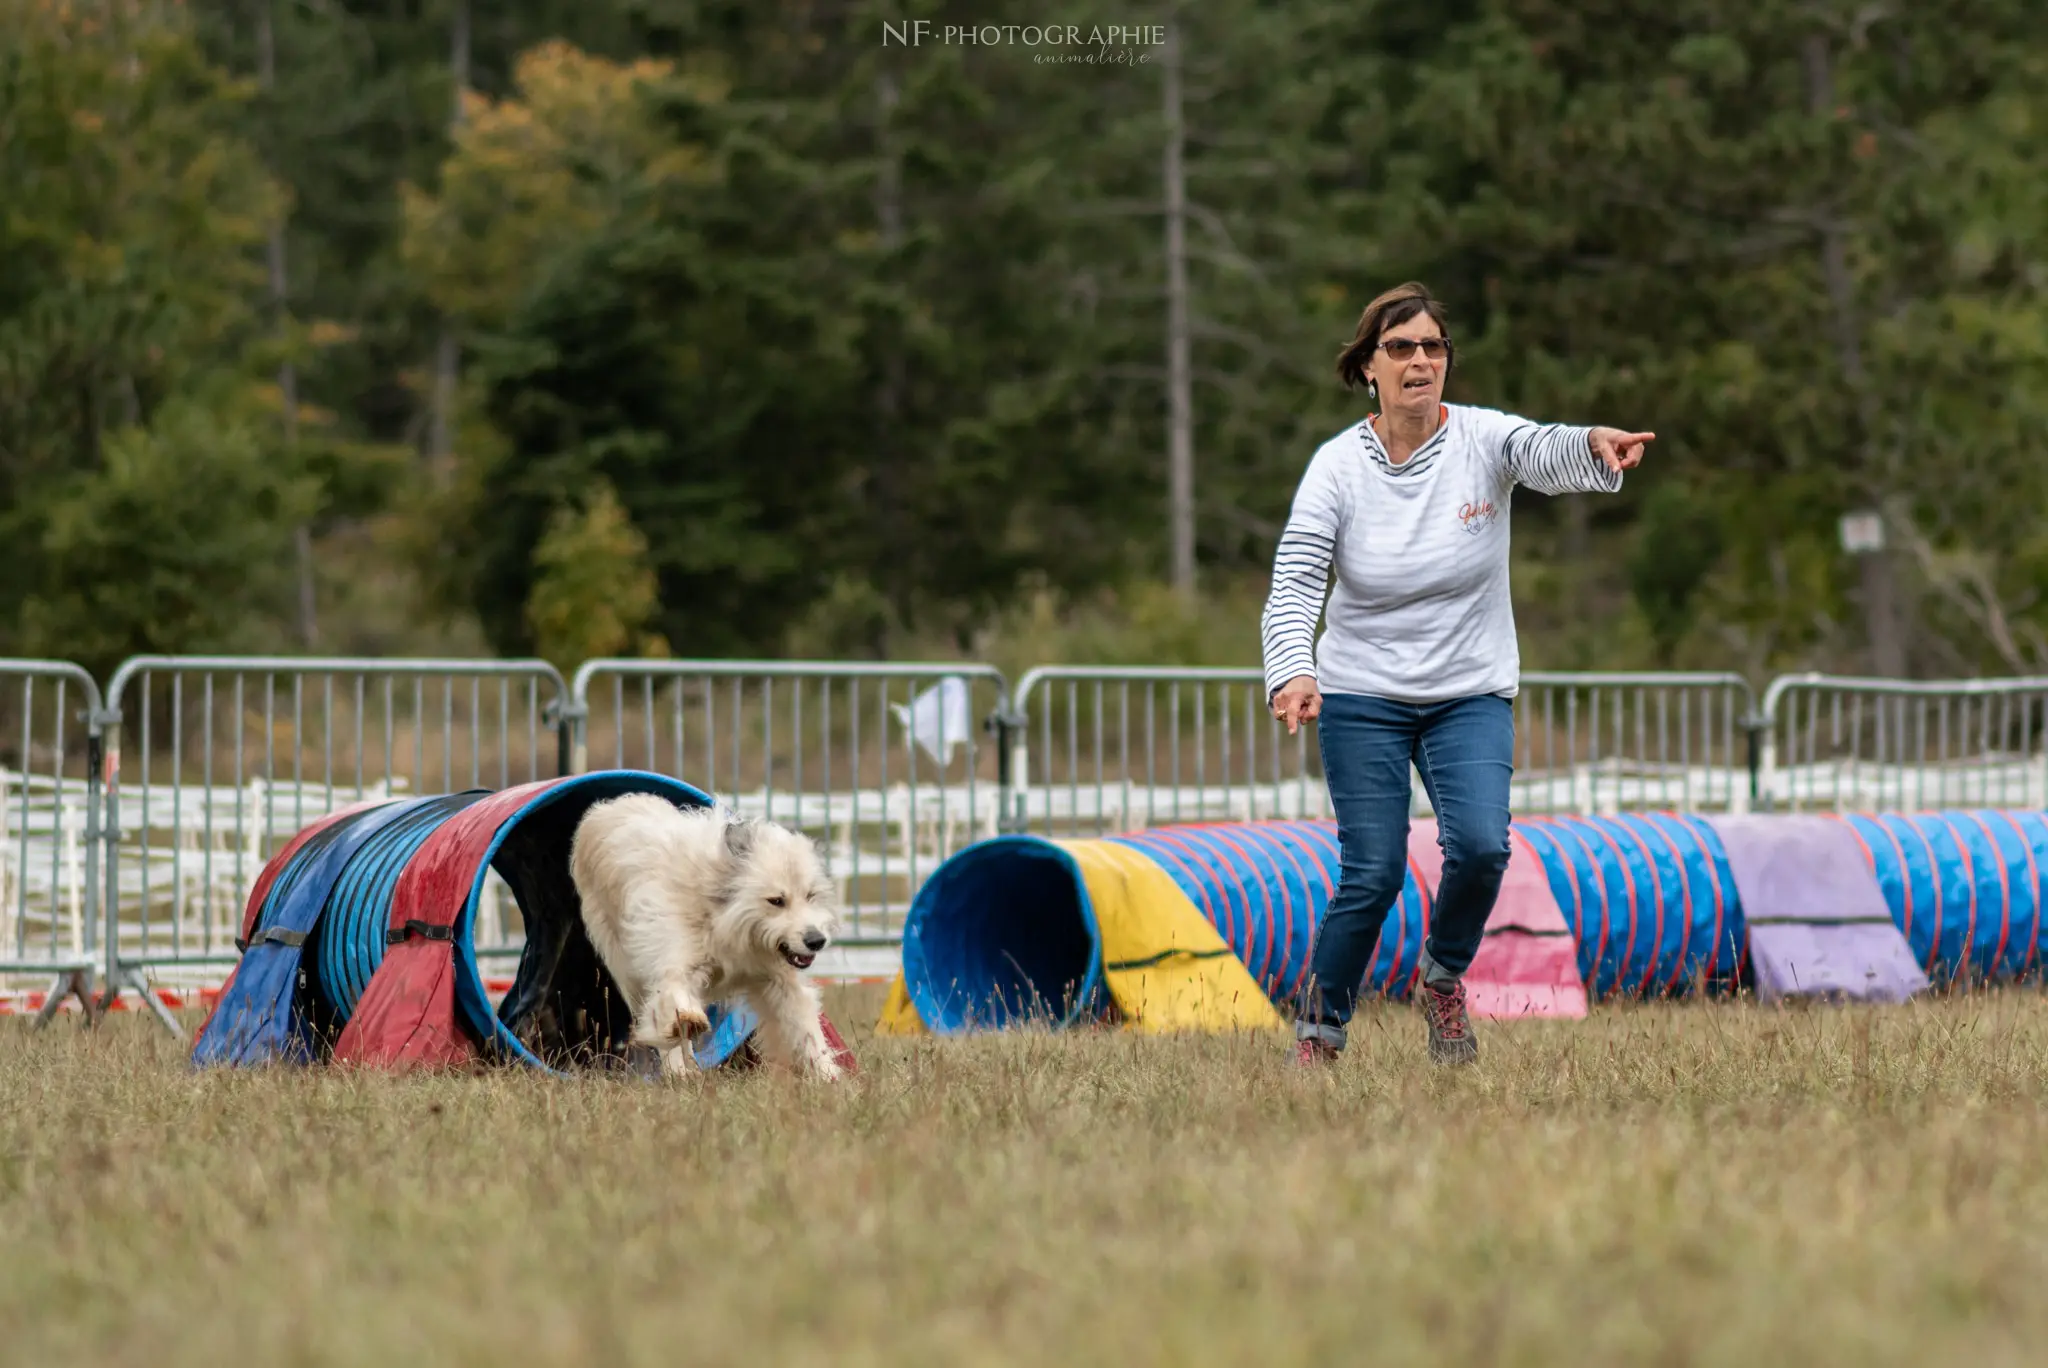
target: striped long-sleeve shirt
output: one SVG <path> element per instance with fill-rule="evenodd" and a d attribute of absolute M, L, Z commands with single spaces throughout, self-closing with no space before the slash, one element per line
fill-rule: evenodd
<path fill-rule="evenodd" d="M 1517 483 L 1548 494 L 1619 491 L 1622 478 L 1591 453 L 1588 427 L 1536 423 L 1491 409 L 1447 404 L 1438 431 L 1401 465 L 1393 465 L 1370 422 L 1360 422 L 1321 445 L 1308 466 L 1278 546 L 1270 594 L 1261 620 L 1268 695 L 1298 675 L 1313 675 L 1323 693 L 1358 693 L 1415 703 L 1491 694 L 1513 696 L 1519 688 L 1520 661 L 1509 587 L 1509 503 Z M 1314 635 L 1332 566 L 1337 574 L 1320 643 Z"/>

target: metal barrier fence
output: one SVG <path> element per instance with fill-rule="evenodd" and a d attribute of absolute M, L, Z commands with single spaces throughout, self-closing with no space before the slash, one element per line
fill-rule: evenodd
<path fill-rule="evenodd" d="M 102 920 L 108 991 L 136 988 L 161 1013 L 145 982 L 212 979 L 238 958 L 234 942 L 247 896 L 269 855 L 308 822 L 357 801 L 509 785 L 560 774 L 562 751 L 557 722 L 567 692 L 559 673 L 544 661 L 151 656 L 129 659 L 114 674 L 107 691 Z M 521 937 L 509 898 L 487 897 L 477 935 L 481 955 L 517 956 Z"/>
<path fill-rule="evenodd" d="M 48 986 L 40 1017 L 46 1020 L 70 994 L 90 1008 L 91 980 L 98 960 L 98 866 L 94 857 L 100 838 L 101 697 L 97 683 L 77 664 L 43 660 L 0 660 L 0 677 L 12 685 L 0 687 L 0 974 L 36 976 Z"/>
<path fill-rule="evenodd" d="M 1330 813 L 1319 757 L 1305 727 L 1290 737 L 1266 710 L 1263 673 L 1259 670 L 1054 666 L 1031 669 L 1018 683 L 1016 712 L 1010 720 L 1012 748 L 1005 829 L 1048 836 L 1091 836 L 1138 827 L 1186 822 L 1321 817 Z"/>
<path fill-rule="evenodd" d="M 869 663 L 614 659 L 587 662 L 574 675 L 569 720 L 573 764 L 646 769 L 689 781 L 742 814 L 766 817 L 815 836 L 825 847 L 846 908 L 843 942 L 855 945 L 895 939 L 910 899 L 932 868 L 962 846 L 997 832 L 1002 803 L 1001 749 L 978 744 L 978 721 L 1006 713 L 1009 686 L 999 670 L 982 664 Z"/>
<path fill-rule="evenodd" d="M 1029 671 L 1019 682 L 1008 826 L 1045 835 L 1095 835 L 1133 827 L 1196 821 L 1331 816 L 1318 752 L 1304 729 L 1291 737 L 1267 713 L 1263 673 L 1252 669 L 1045 667 Z M 1518 813 L 1595 812 L 1672 808 L 1744 811 L 1750 802 L 1753 695 L 1742 676 L 1731 674 L 1567 674 L 1526 673 L 1516 703 L 1517 762 L 1510 803 Z M 1426 791 L 1415 777 L 1411 810 L 1417 816 L 1431 812 Z"/>
<path fill-rule="evenodd" d="M 1511 806 L 1517 814 L 1612 813 L 1643 810 L 1748 811 L 1752 798 L 1754 695 L 1744 677 L 1731 673 L 1565 673 L 1525 672 L 1516 702 L 1516 769 Z"/>
<path fill-rule="evenodd" d="M 2048 808 L 2048 677 L 1923 682 L 1807 675 L 1777 678 L 1765 693 L 1757 783 L 1759 804 L 1773 809 L 1859 811 L 1974 806 Z"/>

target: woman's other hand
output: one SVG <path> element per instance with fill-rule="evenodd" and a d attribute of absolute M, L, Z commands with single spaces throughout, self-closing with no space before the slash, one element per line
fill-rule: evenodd
<path fill-rule="evenodd" d="M 1321 709 L 1322 699 L 1315 676 L 1305 674 L 1294 677 L 1272 696 L 1270 705 L 1274 717 L 1286 724 L 1289 735 L 1294 735 L 1301 725 L 1318 717 Z"/>

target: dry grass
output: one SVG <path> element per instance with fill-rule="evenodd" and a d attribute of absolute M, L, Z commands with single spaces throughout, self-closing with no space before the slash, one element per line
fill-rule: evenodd
<path fill-rule="evenodd" d="M 910 1043 L 868 1038 L 874 995 L 835 1001 L 865 1060 L 864 1077 L 832 1090 L 760 1075 L 660 1086 L 511 1075 L 393 1078 L 335 1072 L 189 1075 L 176 1049 L 133 1018 L 97 1034 L 0 1022 L 1 1323 L 11 1358 L 172 1364 L 456 1362 L 833 1363 L 1672 1363 L 2037 1363 L 2048 1332 L 2047 1001 L 2026 991 L 1881 1011 L 1768 1011 L 1737 1004 L 1603 1009 L 1590 1023 L 1492 1026 L 1479 1068 L 1446 1076 L 1419 1061 L 1419 1023 L 1396 1009 L 1373 1016 L 1333 1075 L 1295 1075 L 1277 1038 L 1168 1040 L 1095 1033 Z"/>

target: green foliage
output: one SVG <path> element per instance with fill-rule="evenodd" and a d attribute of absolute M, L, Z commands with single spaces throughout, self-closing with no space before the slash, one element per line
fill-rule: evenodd
<path fill-rule="evenodd" d="M 7 35 L 0 68 L 0 292 L 0 587 L 16 610 L 0 627 L 0 648 L 104 662 L 141 645 L 188 648 L 234 636 L 238 616 L 261 598 L 280 533 L 308 502 L 293 470 L 253 435 L 261 395 L 238 366 L 251 337 L 260 272 L 251 253 L 279 200 L 234 128 L 245 92 L 206 64 L 183 26 L 137 6 L 74 7 L 11 1 L 0 12 Z"/>
<path fill-rule="evenodd" d="M 130 651 L 279 646 L 294 615 L 295 527 L 327 528 L 380 515 L 410 482 L 413 461 L 405 450 L 365 440 L 362 425 L 301 396 L 288 428 L 276 366 L 286 358 L 302 364 L 349 343 L 351 329 L 322 319 L 273 331 L 261 254 L 268 226 L 294 199 L 267 176 L 251 126 L 265 114 L 254 88 L 211 63 L 182 9 L 121 4 L 67 6 L 4 0 L 0 85 L 0 309 L 0 581 L 16 611 L 0 621 L 0 648 L 111 663 Z"/>
<path fill-rule="evenodd" d="M 995 616 L 974 642 L 975 653 L 1018 677 L 1031 666 L 1047 664 L 1100 665 L 1133 663 L 1202 666 L 1255 666 L 1259 664 L 1258 620 L 1265 586 L 1250 580 L 1208 590 L 1191 604 L 1162 584 L 1143 582 L 1120 589 L 1104 589 L 1077 601 L 1039 586 L 1026 592 L 1014 606 Z"/>
<path fill-rule="evenodd" d="M 1628 583 L 1648 623 L 1660 664 L 1670 665 L 1678 644 L 1692 624 L 1692 609 L 1699 590 L 1716 565 L 1723 548 L 1723 518 L 1696 493 L 1677 482 L 1663 482 L 1644 499 L 1635 532 L 1636 544 L 1626 563 Z"/>
<path fill-rule="evenodd" d="M 642 630 L 658 608 L 656 580 L 648 561 L 648 543 L 631 522 L 610 486 L 601 482 L 588 492 L 581 507 L 563 505 L 555 511 L 534 551 L 534 586 L 526 608 L 527 624 L 540 653 L 568 673 L 585 660 L 631 653 L 659 656 L 668 654 L 666 642 Z"/>
<path fill-rule="evenodd" d="M 7 45 L 0 49 L 0 220 L 0 504 L 18 515 L 46 480 L 92 466 L 107 428 L 144 416 L 155 403 L 204 371 L 249 321 L 251 292 L 261 279 L 249 254 L 275 201 L 252 154 L 227 132 L 240 94 L 201 62 L 192 44 L 177 29 L 116 8 L 103 23 L 65 7 L 9 0 L 0 9 Z"/>
<path fill-rule="evenodd" d="M 46 501 L 39 553 L 47 586 L 21 606 L 21 637 L 28 651 L 76 660 L 104 675 L 127 652 L 258 650 L 265 644 L 255 624 L 275 619 L 293 591 L 285 574 L 293 528 L 313 513 L 316 485 L 285 466 L 244 420 L 223 422 L 223 405 L 182 398 L 164 404 L 147 427 L 127 427 L 108 437 L 103 468 L 62 481 Z"/>
<path fill-rule="evenodd" d="M 1915 670 L 2048 669 L 2048 465 L 2037 448 L 2048 410 L 2048 50 L 2025 0 L 1975 0 L 1943 9 L 1731 0 L 1460 0 L 1435 8 L 1221 0 L 1181 7 L 1198 538 L 1206 611 L 1146 590 L 1166 568 L 1164 134 L 1159 65 L 1047 66 L 1021 45 L 885 44 L 884 20 L 1095 25 L 1105 16 L 1077 2 L 545 0 L 470 6 L 471 90 L 455 122 L 448 6 L 207 0 L 193 6 L 0 4 L 0 585 L 20 607 L 0 628 L 15 651 L 72 633 L 107 654 L 188 632 L 279 645 L 288 636 L 289 521 L 308 521 L 334 574 L 376 573 L 378 595 L 347 594 L 337 640 L 396 641 L 437 616 L 509 653 L 659 637 L 683 654 L 1042 650 L 1047 656 L 1249 660 L 1260 580 L 1308 453 L 1363 410 L 1330 373 L 1364 300 L 1394 279 L 1423 278 L 1448 301 L 1459 349 L 1453 397 L 1528 414 L 1657 430 L 1648 465 L 1618 500 L 1517 503 L 1517 590 L 1531 664 L 1864 665 L 1854 574 L 1833 539 L 1845 509 L 1887 509 Z M 217 618 L 76 577 L 118 560 L 132 584 L 211 585 L 217 564 L 142 516 L 138 462 L 182 460 L 208 422 L 281 482 L 264 496 L 227 454 L 209 479 L 248 494 L 202 524 L 254 591 Z M 436 342 L 451 327 L 464 359 L 453 463 L 423 466 Z M 153 539 L 128 549 L 78 531 L 78 509 L 105 510 Z M 284 215 L 285 306 L 269 299 L 264 237 Z M 260 15 L 274 38 L 275 86 L 255 89 Z M 279 363 L 293 366 L 300 402 L 287 441 Z"/>

